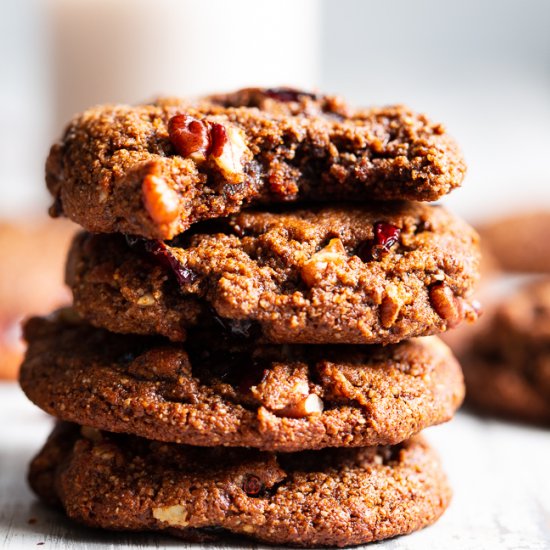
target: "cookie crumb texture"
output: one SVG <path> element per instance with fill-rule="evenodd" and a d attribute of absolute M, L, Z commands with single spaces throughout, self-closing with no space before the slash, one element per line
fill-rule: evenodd
<path fill-rule="evenodd" d="M 382 199 L 436 200 L 462 183 L 466 169 L 462 154 L 442 126 L 402 106 L 356 110 L 349 108 L 341 99 L 298 92 L 291 95 L 250 89 L 226 95 L 207 98 L 194 102 L 167 98 L 141 106 L 109 105 L 93 108 L 77 116 L 69 125 L 61 141 L 52 147 L 46 166 L 47 184 L 55 200 L 52 215 L 64 214 L 91 232 L 117 232 L 161 239 L 173 238 L 200 220 L 222 217 L 237 212 L 248 204 L 289 202 Z"/>
<path fill-rule="evenodd" d="M 194 334 L 187 344 L 171 344 L 161 339 L 115 335 L 67 318 L 71 311 L 64 310 L 53 319 L 33 319 L 26 326 L 25 335 L 30 346 L 20 376 L 22 388 L 31 400 L 46 411 L 61 419 L 110 431 L 129 433 L 157 440 L 206 446 L 246 446 L 279 451 L 293 451 L 334 446 L 360 446 L 398 443 L 429 426 L 449 420 L 462 402 L 464 391 L 461 369 L 448 348 L 434 337 L 409 341 L 393 346 L 268 346 L 249 341 L 239 342 L 225 340 L 213 333 Z"/>
<path fill-rule="evenodd" d="M 90 526 L 118 530 L 163 530 L 187 540 L 196 541 L 217 540 L 230 534 L 248 537 L 262 542 L 307 547 L 354 545 L 387 538 L 420 529 L 436 521 L 449 504 L 451 493 L 437 456 L 422 439 L 416 438 L 396 446 L 329 450 L 280 455 L 247 449 L 201 448 L 157 443 L 138 438 L 85 430 L 84 436 L 75 425 L 60 425 L 31 464 L 29 479 L 34 490 L 48 502 L 60 502 L 69 517 Z"/>
<path fill-rule="evenodd" d="M 550 425 L 550 281 L 546 279 L 531 284 L 520 290 L 496 307 L 480 332 L 475 334 L 461 354 L 468 390 L 467 396 L 470 403 L 479 409 L 499 415 L 535 423 Z"/>
<path fill-rule="evenodd" d="M 476 320 L 478 312 L 468 302 L 479 273 L 478 237 L 474 230 L 441 207 L 417 203 L 396 202 L 375 204 L 361 208 L 348 206 L 278 212 L 244 212 L 224 220 L 201 224 L 170 243 L 133 240 L 131 245 L 123 236 L 81 234 L 73 243 L 67 270 L 67 282 L 73 291 L 76 310 L 93 324 L 115 332 L 145 334 L 161 334 L 175 341 L 185 340 L 187 328 L 200 324 L 223 324 L 229 332 L 261 334 L 267 341 L 285 343 L 393 343 L 412 337 L 440 333 L 463 322 Z"/>

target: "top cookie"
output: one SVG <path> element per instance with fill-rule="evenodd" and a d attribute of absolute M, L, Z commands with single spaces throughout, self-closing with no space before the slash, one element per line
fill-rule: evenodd
<path fill-rule="evenodd" d="M 248 89 L 225 95 L 208 97 L 194 102 L 175 99 L 160 99 L 151 104 L 135 106 L 113 105 L 95 107 L 76 117 L 69 125 L 61 142 L 52 147 L 46 166 L 47 185 L 55 199 L 52 215 L 64 214 L 91 232 L 117 232 L 169 240 L 197 221 L 225 216 L 250 203 L 382 199 L 435 200 L 461 184 L 466 168 L 462 155 L 442 126 L 402 106 L 353 110 L 337 97 L 326 97 L 288 89 Z"/>

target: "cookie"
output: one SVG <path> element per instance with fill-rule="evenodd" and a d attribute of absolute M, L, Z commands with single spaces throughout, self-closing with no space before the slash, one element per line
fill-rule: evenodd
<path fill-rule="evenodd" d="M 527 421 L 550 424 L 550 280 L 546 279 L 528 285 L 495 306 L 484 323 L 481 331 L 474 333 L 469 346 L 461 355 L 467 386 L 468 401 L 477 408 L 496 414 Z"/>
<path fill-rule="evenodd" d="M 550 242 L 547 237 L 550 233 L 550 211 L 536 211 L 503 218 L 497 220 L 480 228 L 483 241 L 490 250 L 503 270 L 515 272 L 550 273 Z"/>
<path fill-rule="evenodd" d="M 22 319 L 31 314 L 45 314 L 53 308 L 66 304 L 70 299 L 70 293 L 63 283 L 63 275 L 66 251 L 75 232 L 75 226 L 70 222 L 54 223 L 47 219 L 22 219 L 0 222 L 0 248 L 2 255 L 0 274 L 0 379 L 15 379 L 24 351 L 20 325 Z"/>
<path fill-rule="evenodd" d="M 317 201 L 389 199 L 435 200 L 461 184 L 466 170 L 463 157 L 442 126 L 402 106 L 361 110 L 353 110 L 338 98 L 278 90 L 246 90 L 196 101 L 161 99 L 151 104 L 135 106 L 110 105 L 93 108 L 77 116 L 69 125 L 60 143 L 52 147 L 46 166 L 48 188 L 56 199 L 51 211 L 55 215 L 64 214 L 91 232 L 118 232 L 165 240 L 180 234 L 197 221 L 227 216 L 252 203 L 284 203 L 300 201 Z"/>
<path fill-rule="evenodd" d="M 75 426 L 61 426 L 50 438 L 31 466 L 29 478 L 33 489 L 48 502 L 59 501 L 69 517 L 90 526 L 116 530 L 149 531 L 162 530 L 194 542 L 224 540 L 230 535 L 244 536 L 262 542 L 302 547 L 341 546 L 355 545 L 408 533 L 430 525 L 439 518 L 449 504 L 451 492 L 437 456 L 421 438 L 415 438 L 394 447 L 372 447 L 352 449 L 335 449 L 287 454 L 264 453 L 249 449 L 202 448 L 157 443 L 133 437 L 119 436 Z"/>
<path fill-rule="evenodd" d="M 359 446 L 397 443 L 431 425 L 449 420 L 461 403 L 464 392 L 461 369 L 448 348 L 434 337 L 408 341 L 392 346 L 289 346 L 261 345 L 251 341 L 225 340 L 214 333 L 197 333 L 184 345 L 170 343 L 164 339 L 116 335 L 79 322 L 66 309 L 51 319 L 35 318 L 26 325 L 25 334 L 29 347 L 20 375 L 21 386 L 31 400 L 49 413 L 61 419 L 115 432 L 127 432 L 151 439 L 205 446 L 246 446 L 279 451 L 292 451 L 333 446 Z"/>
<path fill-rule="evenodd" d="M 226 220 L 200 226 L 171 243 L 128 240 L 119 235 L 79 235 L 73 244 L 68 264 L 67 281 L 73 291 L 76 310 L 93 324 L 116 332 L 146 334 L 162 334 L 175 341 L 185 340 L 188 326 L 219 322 L 235 333 L 245 332 L 262 335 L 267 341 L 285 343 L 394 343 L 410 337 L 439 333 L 477 316 L 468 299 L 478 278 L 478 238 L 474 230 L 442 208 L 418 203 L 376 203 L 367 208 L 347 206 L 278 212 L 243 212 Z"/>

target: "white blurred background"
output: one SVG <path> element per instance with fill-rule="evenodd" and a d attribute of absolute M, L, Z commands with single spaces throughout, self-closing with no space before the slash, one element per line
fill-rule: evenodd
<path fill-rule="evenodd" d="M 445 123 L 464 149 L 470 168 L 464 187 L 445 200 L 452 207 L 474 222 L 519 208 L 550 206 L 550 3 L 546 0 L 379 1 L 365 0 L 279 0 L 275 3 L 247 0 L 2 0 L 0 8 L 0 187 L 0 216 L 13 216 L 48 204 L 43 182 L 43 162 L 49 146 L 71 114 L 94 103 L 110 101 L 134 102 L 160 94 L 181 95 L 236 88 L 240 86 L 285 84 L 340 93 L 357 105 L 405 103 Z"/>

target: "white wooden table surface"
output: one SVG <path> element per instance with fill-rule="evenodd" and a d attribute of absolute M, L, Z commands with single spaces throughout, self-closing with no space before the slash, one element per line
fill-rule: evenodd
<path fill-rule="evenodd" d="M 451 507 L 437 524 L 418 533 L 370 546 L 379 550 L 483 550 L 487 549 L 518 550 L 550 550 L 550 431 L 477 418 L 461 412 L 451 423 L 427 431 L 428 438 L 439 450 L 452 483 L 455 495 Z M 0 548 L 18 549 L 71 550 L 123 549 L 175 547 L 198 548 L 166 536 L 112 533 L 89 530 L 69 522 L 60 514 L 43 507 L 28 489 L 25 478 L 28 462 L 44 441 L 52 422 L 25 398 L 15 384 L 0 384 Z M 227 545 L 208 545 L 212 549 L 235 547 Z M 246 548 L 261 548 L 250 543 Z"/>

